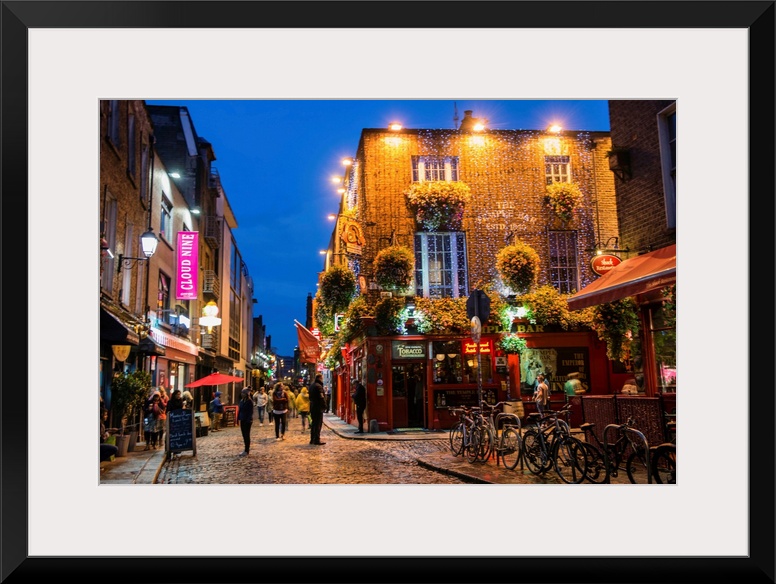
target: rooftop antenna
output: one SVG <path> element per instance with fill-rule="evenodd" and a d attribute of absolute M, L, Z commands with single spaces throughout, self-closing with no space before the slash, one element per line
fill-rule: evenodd
<path fill-rule="evenodd" d="M 458 127 L 459 115 L 458 117 L 457 103 L 458 102 L 454 101 L 454 119 L 453 117 L 454 123 L 454 128 L 457 129 Z"/>

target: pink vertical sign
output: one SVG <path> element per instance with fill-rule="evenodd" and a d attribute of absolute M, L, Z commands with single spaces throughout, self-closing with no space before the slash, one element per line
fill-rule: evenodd
<path fill-rule="evenodd" d="M 179 231 L 177 237 L 176 278 L 176 300 L 189 300 L 197 298 L 198 286 L 198 232 Z"/>

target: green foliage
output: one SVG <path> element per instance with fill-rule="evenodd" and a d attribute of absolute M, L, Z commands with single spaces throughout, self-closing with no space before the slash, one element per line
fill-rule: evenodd
<path fill-rule="evenodd" d="M 345 317 L 340 321 L 341 325 L 341 335 L 346 339 L 361 331 L 363 327 L 362 317 L 373 315 L 374 307 L 369 304 L 366 296 L 359 296 L 352 301 L 345 313 Z"/>
<path fill-rule="evenodd" d="M 380 251 L 377 255 L 373 263 L 375 281 L 383 288 L 387 290 L 406 290 L 411 284 L 413 279 L 414 263 L 414 255 L 412 250 L 405 246 L 391 246 Z"/>
<path fill-rule="evenodd" d="M 579 187 L 576 183 L 568 182 L 554 182 L 546 187 L 545 205 L 564 221 L 569 221 L 573 216 L 573 212 L 583 197 Z"/>
<path fill-rule="evenodd" d="M 315 313 L 315 321 L 319 330 L 323 336 L 331 336 L 334 332 L 334 311 L 328 306 L 322 302 L 321 298 L 320 289 L 316 294 Z"/>
<path fill-rule="evenodd" d="M 321 304 L 325 306 L 327 311 L 332 314 L 332 320 L 334 314 L 345 311 L 356 293 L 356 279 L 354 274 L 347 267 L 338 265 L 333 265 L 322 275 L 319 290 Z"/>
<path fill-rule="evenodd" d="M 570 329 L 571 314 L 568 308 L 567 298 L 559 293 L 557 289 L 549 285 L 545 285 L 532 292 L 522 297 L 523 302 L 529 310 L 534 320 L 543 325 L 553 325 L 558 326 L 565 330 Z"/>
<path fill-rule="evenodd" d="M 406 193 L 409 205 L 415 211 L 417 220 L 427 231 L 460 230 L 465 205 L 471 200 L 471 188 L 461 181 L 426 181 L 419 183 L 413 183 Z"/>
<path fill-rule="evenodd" d="M 391 298 L 383 298 L 375 305 L 374 312 L 376 326 L 378 335 L 385 335 L 398 334 L 403 332 L 404 324 L 402 318 L 402 313 L 405 307 L 405 303 L 403 298 L 389 297 Z"/>
<path fill-rule="evenodd" d="M 433 299 L 416 297 L 415 302 L 416 323 L 421 334 L 463 333 L 471 330 L 471 323 L 466 314 L 466 298 L 441 298 Z"/>
<path fill-rule="evenodd" d="M 527 347 L 526 341 L 522 338 L 515 334 L 509 334 L 502 337 L 498 345 L 503 352 L 507 354 L 521 354 Z"/>
<path fill-rule="evenodd" d="M 151 385 L 151 376 L 148 372 L 136 370 L 129 373 L 118 373 L 111 382 L 111 408 L 113 412 L 114 420 L 123 421 L 124 417 L 129 419 L 142 410 L 143 404 Z"/>
<path fill-rule="evenodd" d="M 632 340 L 638 337 L 639 329 L 638 307 L 634 299 L 630 297 L 615 302 L 604 304 L 594 307 L 592 327 L 600 339 L 606 343 L 607 349 L 608 359 L 621 361 L 628 356 Z"/>
<path fill-rule="evenodd" d="M 496 268 L 504 283 L 517 293 L 523 293 L 531 289 L 536 280 L 540 264 L 539 254 L 527 244 L 521 241 L 517 241 L 513 244 L 502 248 L 496 256 Z"/>

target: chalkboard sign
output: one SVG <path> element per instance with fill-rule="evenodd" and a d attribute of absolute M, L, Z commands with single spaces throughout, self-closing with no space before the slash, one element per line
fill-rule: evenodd
<path fill-rule="evenodd" d="M 222 418 L 222 427 L 236 426 L 236 422 L 237 412 L 238 406 L 224 406 L 224 412 Z"/>
<path fill-rule="evenodd" d="M 193 450 L 196 456 L 196 442 L 194 416 L 192 410 L 183 409 L 179 410 L 174 410 L 167 413 L 167 424 L 166 433 L 167 453 L 180 452 L 186 450 Z"/>

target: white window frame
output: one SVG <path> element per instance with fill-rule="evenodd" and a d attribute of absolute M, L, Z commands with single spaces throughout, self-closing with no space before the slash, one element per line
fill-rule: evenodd
<path fill-rule="evenodd" d="M 415 271 L 416 275 L 414 285 L 416 295 L 426 298 L 455 298 L 468 296 L 468 270 L 465 232 L 416 232 L 415 237 L 420 239 L 420 247 L 416 243 L 415 254 Z M 450 272 L 450 283 L 449 287 L 450 295 L 446 294 L 440 295 L 431 293 L 437 290 L 447 291 L 447 287 L 436 285 L 432 286 L 430 282 L 431 272 L 428 241 L 430 237 L 439 238 L 449 238 L 450 248 L 450 265 L 443 268 L 437 272 L 445 271 Z M 463 258 L 463 266 L 459 265 L 459 245 Z M 423 277 L 418 277 L 419 273 Z"/>
<path fill-rule="evenodd" d="M 571 181 L 572 172 L 570 156 L 566 155 L 545 155 L 545 180 L 547 185 L 557 182 L 563 182 L 567 183 Z M 559 161 L 556 159 L 565 159 L 565 162 Z"/>
<path fill-rule="evenodd" d="M 561 294 L 568 294 L 580 290 L 579 281 L 580 274 L 579 263 L 578 235 L 577 231 L 563 230 L 556 230 L 548 232 L 548 241 L 550 264 L 550 268 L 549 272 L 551 285 L 557 289 Z M 553 247 L 558 245 L 558 239 L 564 238 L 566 244 L 573 247 L 573 254 L 564 254 L 562 258 L 570 260 L 570 263 L 557 263 L 561 256 L 553 255 Z M 567 274 L 573 270 L 573 277 L 568 277 L 561 279 L 559 273 L 565 269 Z M 564 290 L 563 283 L 569 288 Z"/>
<path fill-rule="evenodd" d="M 413 182 L 436 182 L 445 181 L 450 182 L 459 180 L 458 162 L 459 160 L 457 156 L 447 156 L 423 155 L 423 156 L 412 156 L 412 178 Z"/>
<path fill-rule="evenodd" d="M 676 229 L 676 136 L 671 137 L 669 118 L 673 116 L 675 121 L 676 111 L 676 102 L 657 113 L 657 118 L 662 174 L 663 180 L 664 200 L 666 211 L 666 223 L 668 228 Z"/>
<path fill-rule="evenodd" d="M 161 202 L 160 225 L 160 235 L 162 235 L 167 242 L 173 242 L 173 232 L 172 234 L 173 224 L 172 219 L 173 205 L 166 193 L 162 192 Z"/>

